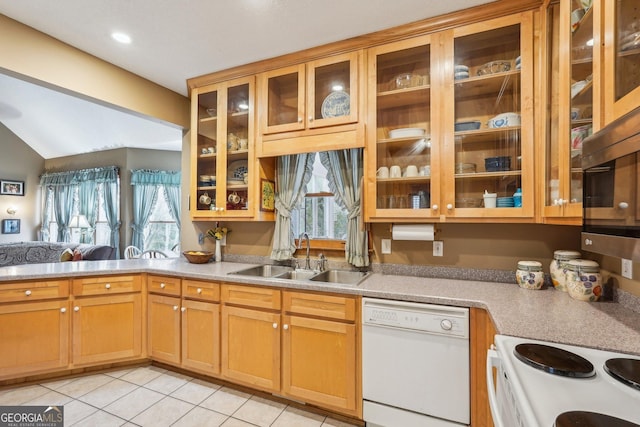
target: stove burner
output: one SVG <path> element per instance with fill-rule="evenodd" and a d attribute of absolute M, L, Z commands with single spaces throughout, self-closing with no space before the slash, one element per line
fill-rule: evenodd
<path fill-rule="evenodd" d="M 562 349 L 551 346 L 531 343 L 525 343 L 516 345 L 514 351 L 514 355 L 523 362 L 535 368 L 551 374 L 576 378 L 585 378 L 595 376 L 595 370 L 593 365 L 589 361 L 578 355 Z"/>
<path fill-rule="evenodd" d="M 605 371 L 617 380 L 636 389 L 640 390 L 640 359 L 620 358 L 614 358 L 606 361 L 604 367 Z"/>
<path fill-rule="evenodd" d="M 640 425 L 611 416 L 602 414 L 584 411 L 573 411 L 560 414 L 555 421 L 554 427 L 640 427 Z"/>

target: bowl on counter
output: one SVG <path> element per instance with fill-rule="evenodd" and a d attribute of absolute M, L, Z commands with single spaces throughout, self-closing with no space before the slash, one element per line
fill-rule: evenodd
<path fill-rule="evenodd" d="M 481 125 L 481 121 L 464 121 L 462 122 L 456 122 L 454 126 L 454 129 L 456 132 L 461 131 L 465 131 L 476 130 L 480 129 Z"/>
<path fill-rule="evenodd" d="M 189 263 L 200 264 L 208 263 L 211 259 L 213 257 L 214 253 L 210 251 L 183 251 L 183 254 Z"/>
<path fill-rule="evenodd" d="M 499 156 L 493 157 L 485 158 L 485 170 L 488 172 L 509 171 L 511 166 L 511 158 L 508 156 Z"/>

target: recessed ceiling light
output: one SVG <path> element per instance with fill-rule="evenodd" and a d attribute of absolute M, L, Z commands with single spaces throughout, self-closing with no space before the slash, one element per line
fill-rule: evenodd
<path fill-rule="evenodd" d="M 119 32 L 115 32 L 111 34 L 112 38 L 117 41 L 124 44 L 130 44 L 131 42 L 131 37 L 128 35 L 124 33 Z"/>

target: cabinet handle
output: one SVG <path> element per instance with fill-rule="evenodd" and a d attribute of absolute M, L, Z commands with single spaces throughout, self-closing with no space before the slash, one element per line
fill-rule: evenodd
<path fill-rule="evenodd" d="M 283 327 L 284 330 L 288 330 L 289 329 L 289 325 L 288 324 L 284 324 Z"/>
<path fill-rule="evenodd" d="M 272 325 L 274 329 L 277 329 L 278 325 L 278 324 L 274 322 Z"/>
<path fill-rule="evenodd" d="M 62 313 L 66 313 L 67 309 L 66 311 L 66 307 L 65 309 L 64 307 L 60 309 L 61 314 Z"/>
<path fill-rule="evenodd" d="M 176 305 L 174 305 L 173 308 L 174 311 L 177 311 L 178 310 L 178 306 Z"/>
<path fill-rule="evenodd" d="M 104 285 L 106 286 L 105 287 L 106 289 L 110 289 L 111 287 L 112 286 L 108 283 Z"/>
<path fill-rule="evenodd" d="M 451 204 L 447 204 L 447 210 L 451 210 L 453 209 L 453 205 Z"/>
<path fill-rule="evenodd" d="M 161 283 L 160 286 L 161 289 L 163 289 L 167 286 L 166 285 L 165 283 Z"/>
<path fill-rule="evenodd" d="M 25 293 L 26 296 L 30 296 L 32 293 L 32 291 L 30 290 L 26 290 Z"/>
<path fill-rule="evenodd" d="M 620 202 L 618 206 L 621 209 L 627 209 L 629 206 L 630 205 L 626 202 Z"/>
<path fill-rule="evenodd" d="M 592 245 L 593 241 L 587 238 L 586 238 L 584 242 L 585 244 L 585 246 L 589 246 Z"/>
<path fill-rule="evenodd" d="M 202 293 L 202 289 L 201 288 L 197 288 L 197 293 L 200 294 Z"/>
<path fill-rule="evenodd" d="M 184 312 L 186 311 L 186 307 L 181 307 L 181 312 L 185 313 Z"/>
<path fill-rule="evenodd" d="M 79 306 L 75 306 L 74 308 L 74 312 L 78 312 L 80 309 L 80 307 Z"/>
<path fill-rule="evenodd" d="M 432 210 L 437 211 L 439 207 L 437 206 L 439 205 L 435 204 L 433 205 L 432 206 Z"/>

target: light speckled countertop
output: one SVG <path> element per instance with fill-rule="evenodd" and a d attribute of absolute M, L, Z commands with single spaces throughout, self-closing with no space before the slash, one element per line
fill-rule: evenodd
<path fill-rule="evenodd" d="M 267 285 L 285 288 L 350 294 L 381 298 L 459 306 L 484 308 L 488 310 L 500 334 L 564 343 L 640 355 L 640 313 L 615 302 L 604 302 L 588 303 L 575 300 L 564 293 L 551 288 L 534 291 L 519 288 L 516 284 L 394 275 L 374 273 L 357 286 L 336 285 L 317 282 L 257 278 L 227 274 L 256 264 L 224 262 L 198 265 L 190 264 L 183 259 L 156 259 L 150 260 L 128 260 L 32 264 L 0 268 L 0 284 L 12 281 L 90 275 L 101 275 L 143 272 L 184 277 L 259 285 Z"/>

